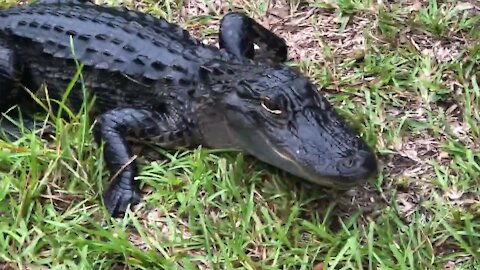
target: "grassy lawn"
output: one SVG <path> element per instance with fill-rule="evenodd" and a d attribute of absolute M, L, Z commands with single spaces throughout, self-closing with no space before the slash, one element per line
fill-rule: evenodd
<path fill-rule="evenodd" d="M 99 147 L 94 144 L 90 129 L 91 120 L 81 114 L 72 122 L 54 121 L 58 134 L 50 144 L 29 133 L 13 143 L 0 140 L 0 269 L 371 269 L 480 269 L 480 3 L 476 0 L 406 0 L 402 1 L 346 0 L 284 0 L 270 1 L 238 0 L 220 1 L 216 0 L 162 1 L 145 0 L 141 2 L 124 1 L 123 5 L 142 10 L 178 23 L 202 40 L 216 44 L 219 18 L 230 9 L 244 11 L 286 39 L 290 47 L 289 64 L 298 67 L 323 89 L 330 101 L 362 131 L 362 135 L 377 151 L 382 167 L 380 174 L 366 185 L 344 192 L 337 192 L 290 179 L 287 175 L 239 153 L 201 149 L 177 152 L 167 152 L 154 145 L 143 147 L 145 154 L 139 157 L 142 172 L 138 177 L 144 192 L 143 201 L 122 219 L 108 219 L 101 198 L 108 177 Z M 3 6 L 15 4 L 13 0 L 1 1 Z M 120 5 L 115 1 L 107 1 L 112 5 Z"/>

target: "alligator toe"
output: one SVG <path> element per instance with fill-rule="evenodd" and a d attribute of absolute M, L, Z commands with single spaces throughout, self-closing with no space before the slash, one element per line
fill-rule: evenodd
<path fill-rule="evenodd" d="M 105 205 L 108 211 L 112 217 L 116 218 L 122 216 L 127 210 L 129 205 L 133 205 L 137 204 L 142 200 L 138 192 L 130 189 L 123 189 L 116 187 L 112 188 L 108 189 L 104 195 L 104 199 Z"/>

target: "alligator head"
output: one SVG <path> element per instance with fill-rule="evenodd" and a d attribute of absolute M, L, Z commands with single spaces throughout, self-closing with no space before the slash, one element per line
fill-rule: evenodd
<path fill-rule="evenodd" d="M 215 121 L 199 121 L 204 142 L 211 147 L 236 147 L 263 161 L 299 177 L 321 185 L 341 189 L 346 189 L 364 182 L 377 172 L 377 161 L 374 153 L 360 137 L 338 114 L 308 79 L 287 66 L 279 65 L 274 67 L 248 64 L 235 65 L 221 62 L 208 67 L 213 96 L 209 96 L 211 102 L 208 103 L 209 118 Z"/>

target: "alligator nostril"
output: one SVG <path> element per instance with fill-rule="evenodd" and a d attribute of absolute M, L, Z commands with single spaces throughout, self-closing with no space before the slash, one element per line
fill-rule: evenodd
<path fill-rule="evenodd" d="M 338 166 L 339 171 L 345 174 L 350 175 L 357 175 L 362 177 L 371 173 L 377 169 L 377 162 L 375 156 L 369 152 L 365 151 L 359 151 L 344 158 L 339 161 Z"/>

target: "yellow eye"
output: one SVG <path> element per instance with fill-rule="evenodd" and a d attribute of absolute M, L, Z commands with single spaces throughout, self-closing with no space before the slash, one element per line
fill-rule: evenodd
<path fill-rule="evenodd" d="M 270 113 L 277 115 L 281 115 L 282 113 L 280 106 L 279 106 L 269 98 L 267 97 L 262 97 L 261 100 L 261 105 L 264 109 Z"/>

